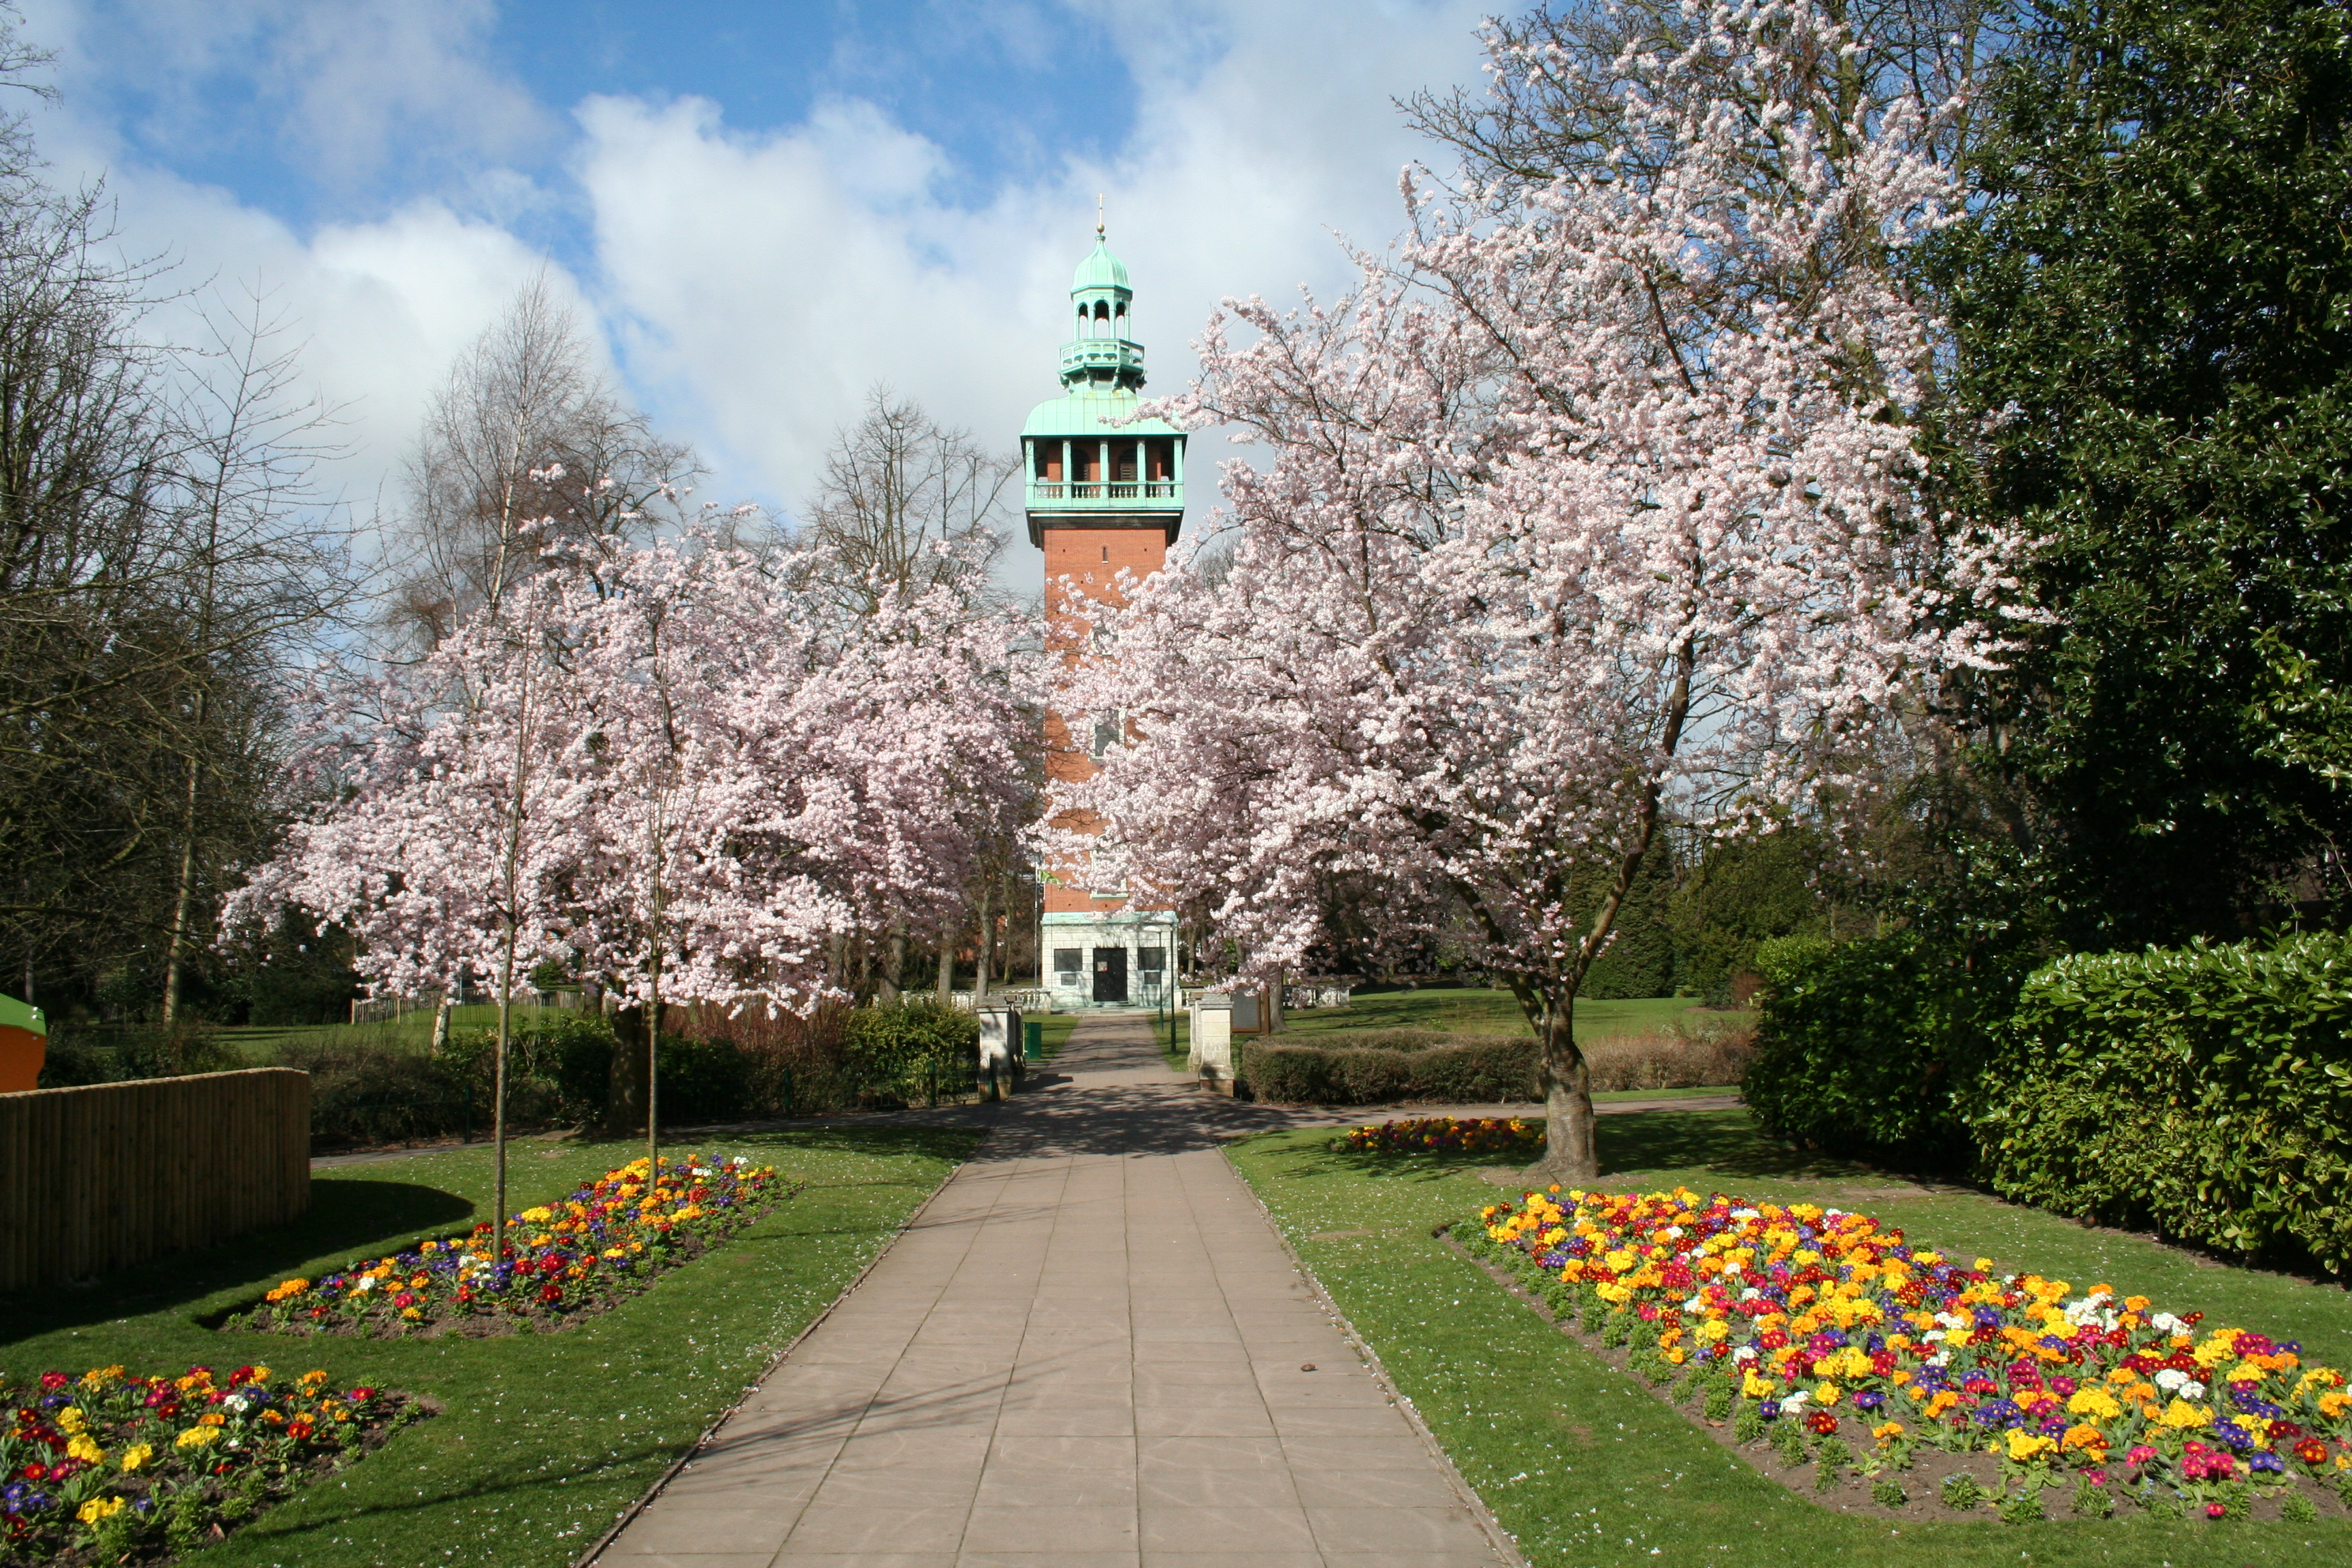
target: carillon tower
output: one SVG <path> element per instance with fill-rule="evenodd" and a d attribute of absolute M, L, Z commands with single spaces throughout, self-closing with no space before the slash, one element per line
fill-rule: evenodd
<path fill-rule="evenodd" d="M 1160 570 L 1182 521 L 1185 436 L 1164 421 L 1135 418 L 1145 377 L 1143 346 L 1132 336 L 1132 290 L 1127 268 L 1110 252 L 1098 220 L 1096 247 L 1076 269 L 1071 290 L 1071 337 L 1060 351 L 1062 395 L 1036 406 L 1023 430 L 1026 517 L 1031 542 L 1045 552 L 1046 646 L 1067 663 L 1095 654 L 1089 602 L 1120 602 L 1114 584 L 1122 571 L 1140 579 Z M 1131 905 L 1125 888 L 1097 885 L 1091 867 L 1048 867 L 1039 948 L 1055 1008 L 1159 1005 L 1170 994 L 1177 962 L 1172 912 Z M 1079 737 L 1049 708 L 1045 731 L 1049 784 L 1090 777 L 1105 748 L 1120 743 L 1120 725 L 1106 720 Z"/>

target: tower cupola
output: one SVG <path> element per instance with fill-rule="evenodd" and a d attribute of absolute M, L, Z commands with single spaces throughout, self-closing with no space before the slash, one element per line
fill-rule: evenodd
<path fill-rule="evenodd" d="M 1138 391 L 1144 384 L 1143 347 L 1131 337 L 1130 312 L 1133 296 L 1127 267 L 1109 250 L 1102 226 L 1098 223 L 1097 246 L 1075 271 L 1071 291 L 1074 309 L 1073 334 L 1062 352 L 1061 382 L 1069 390 Z"/>
<path fill-rule="evenodd" d="M 1127 268 L 1110 249 L 1099 219 L 1096 245 L 1076 269 L 1070 291 L 1072 335 L 1062 348 L 1059 378 L 1065 394 L 1033 409 L 1023 433 L 1025 511 L 1032 542 L 1044 547 L 1050 530 L 1149 530 L 1172 544 L 1181 525 L 1185 434 L 1160 419 L 1139 417 L 1139 392 L 1145 383 L 1144 347 L 1131 336 L 1133 292 Z"/>

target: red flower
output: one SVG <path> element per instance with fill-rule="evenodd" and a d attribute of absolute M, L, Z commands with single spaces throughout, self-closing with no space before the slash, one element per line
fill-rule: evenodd
<path fill-rule="evenodd" d="M 1828 1436 L 1837 1430 L 1839 1423 L 1836 1415 L 1827 1410 L 1815 1410 L 1805 1417 L 1807 1427 L 1818 1436 Z"/>
<path fill-rule="evenodd" d="M 539 1295 L 540 1300 L 544 1302 L 552 1303 L 560 1300 L 562 1293 L 561 1286 L 551 1280 L 541 1286 Z"/>
<path fill-rule="evenodd" d="M 40 1481 L 47 1479 L 48 1471 L 44 1466 L 37 1463 L 24 1466 L 21 1472 L 24 1479 L 32 1481 Z"/>
<path fill-rule="evenodd" d="M 2324 1442 L 2315 1438 L 2305 1438 L 2295 1445 L 2294 1451 L 2295 1458 L 2307 1466 L 2318 1467 L 2326 1463 L 2328 1458 L 2328 1449 Z"/>
<path fill-rule="evenodd" d="M 44 1390 L 53 1392 L 67 1386 L 71 1380 L 67 1374 L 57 1372 L 51 1372 L 41 1374 L 40 1382 Z"/>

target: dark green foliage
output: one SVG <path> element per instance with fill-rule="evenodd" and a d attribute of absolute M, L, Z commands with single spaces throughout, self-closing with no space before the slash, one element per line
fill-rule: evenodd
<path fill-rule="evenodd" d="M 2111 1516 L 2114 1510 L 2114 1496 L 2105 1489 L 2085 1476 L 2077 1480 L 2070 1504 L 2072 1511 L 2079 1516 L 2104 1518 Z M 2301 1493 L 2293 1493 L 2293 1497 L 2300 1497 Z M 2305 1507 L 2309 1507 L 2308 1501 L 2305 1499 Z"/>
<path fill-rule="evenodd" d="M 1908 929 L 1880 938 L 1840 945 L 1775 944 L 1762 993 L 1756 1053 L 1743 1079 L 1743 1096 L 1766 1132 L 1821 1151 L 1918 1168 L 1965 1166 L 1973 1150 L 1961 1111 L 1990 1049 L 1990 1031 L 2014 1001 L 2021 960 L 1979 952 L 1972 963 L 1955 956 L 1954 947 Z"/>
<path fill-rule="evenodd" d="M 2047 1515 L 2039 1490 L 2029 1486 L 2020 1489 L 2001 1500 L 1999 1511 L 2003 1522 L 2011 1524 L 2023 1524 L 2042 1521 Z"/>
<path fill-rule="evenodd" d="M 245 1022 L 255 1025 L 333 1025 L 351 1017 L 350 1003 L 360 994 L 359 978 L 352 967 L 355 946 L 349 933 L 337 926 L 320 927 L 290 904 L 282 910 L 265 937 L 242 947 L 233 977 L 218 988 L 233 1011 L 240 1002 Z"/>
<path fill-rule="evenodd" d="M 1743 973 L 1758 973 L 1758 948 L 1769 939 L 1826 932 L 1824 904 L 1813 883 L 1824 852 L 1818 834 L 1792 826 L 1767 836 L 1724 838 L 1709 843 L 1671 900 L 1671 921 L 1681 989 L 1719 1007 L 1732 1004 L 1734 982 Z"/>
<path fill-rule="evenodd" d="M 1950 397 L 1981 493 L 1963 501 L 2046 538 L 2030 583 L 2053 616 L 2005 673 L 1976 689 L 1977 713 L 2030 805 L 2015 825 L 2033 837 L 2069 945 L 2110 949 L 2240 932 L 2275 875 L 2336 856 L 2352 827 L 2352 793 L 2342 788 L 2352 647 L 2352 11 L 2311 0 L 2042 0 L 2020 18 L 2019 43 L 1979 99 L 1974 172 L 1982 219 L 1948 231 L 1939 265 L 1958 349 Z M 1986 409 L 2007 411 L 1988 432 L 1976 423 Z"/>
<path fill-rule="evenodd" d="M 1741 1445 L 1752 1443 L 1763 1436 L 1766 1424 L 1759 1404 L 1751 1400 L 1740 1400 L 1732 1422 L 1735 1440 Z"/>
<path fill-rule="evenodd" d="M 1903 1508 L 1907 1501 L 1907 1496 L 1899 1481 L 1891 1477 L 1880 1477 L 1872 1485 L 1872 1500 L 1879 1506 L 1892 1510 Z"/>
<path fill-rule="evenodd" d="M 2336 1271 L 2352 1264 L 2352 939 L 2310 934 L 2275 943 L 2067 957 L 2040 969 L 2027 981 L 1984 1079 L 1973 1118 L 1984 1176 L 2001 1196 L 2065 1214 L 2138 1228 L 2243 1257 L 2306 1256 Z"/>
<path fill-rule="evenodd" d="M 1711 1422 L 1721 1422 L 1730 1416 L 1733 1404 L 1733 1394 L 1727 1384 L 1717 1381 L 1709 1383 L 1705 1393 L 1703 1410 L 1705 1417 Z"/>
<path fill-rule="evenodd" d="M 1948 1477 L 1941 1488 L 1942 1500 L 1948 1507 L 1961 1510 L 1973 1510 L 1983 1500 L 1984 1493 L 1979 1483 L 1969 1475 L 1963 1473 Z"/>
<path fill-rule="evenodd" d="M 1669 911 L 1675 890 L 1670 856 L 1662 841 L 1645 857 L 1612 923 L 1613 940 L 1588 972 L 1578 994 L 1592 1000 L 1666 996 L 1675 994 L 1675 942 Z M 1596 912 L 1606 889 L 1593 890 L 1588 913 Z"/>
<path fill-rule="evenodd" d="M 1367 1049 L 1334 1048 L 1326 1045 L 1244 1045 L 1239 1074 L 1251 1095 L 1261 1100 L 1281 1103 L 1365 1104 L 1411 1100 L 1441 1103 L 1477 1104 L 1527 1100 L 1536 1095 L 1539 1045 L 1530 1037 L 1453 1037 L 1451 1045 Z"/>
<path fill-rule="evenodd" d="M 46 1089 L 235 1070 L 254 1066 L 202 1024 L 140 1025 L 60 1031 L 47 1042 L 37 1086 Z"/>
<path fill-rule="evenodd" d="M 2281 1501 L 2281 1518 L 2287 1522 L 2299 1525 L 2316 1523 L 2319 1517 L 2316 1508 L 2309 1496 L 2299 1489 L 2288 1493 Z"/>
<path fill-rule="evenodd" d="M 940 1005 L 932 998 L 924 997 L 900 1003 L 860 1007 L 846 1015 L 842 1036 L 845 1064 L 859 1071 L 874 1096 L 910 1100 L 924 1094 L 936 1077 L 961 1072 L 963 1081 L 977 1060 L 980 1026 L 975 1015 Z"/>

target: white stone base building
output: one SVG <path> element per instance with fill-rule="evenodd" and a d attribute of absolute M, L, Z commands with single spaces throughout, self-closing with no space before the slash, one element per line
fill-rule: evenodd
<path fill-rule="evenodd" d="M 1120 1008 L 1156 1008 L 1175 1004 L 1177 928 L 1172 911 L 1118 910 L 1082 913 L 1048 911 L 1042 916 L 1040 951 L 1043 961 L 1042 983 L 1055 1012 Z"/>

